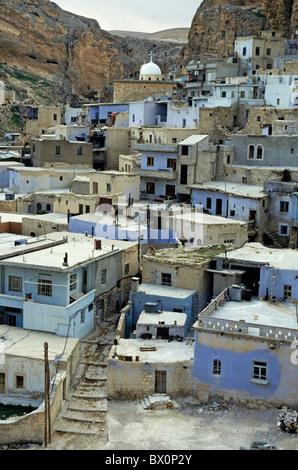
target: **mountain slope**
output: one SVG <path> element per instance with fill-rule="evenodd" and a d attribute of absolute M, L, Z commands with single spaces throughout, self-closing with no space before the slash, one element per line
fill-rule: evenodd
<path fill-rule="evenodd" d="M 138 71 L 141 64 L 148 59 L 149 51 L 154 50 L 156 60 L 164 70 L 178 57 L 180 50 L 178 44 L 162 43 L 157 44 L 146 40 L 142 41 L 116 37 L 101 29 L 97 21 L 72 14 L 63 10 L 54 3 L 48 0 L 1 0 L 0 7 L 0 61 L 8 66 L 19 69 L 40 77 L 57 85 L 62 100 L 67 101 L 72 92 L 85 97 L 91 98 L 100 92 L 104 98 L 108 96 L 106 92 L 108 86 L 115 80 L 129 77 L 133 72 Z"/>

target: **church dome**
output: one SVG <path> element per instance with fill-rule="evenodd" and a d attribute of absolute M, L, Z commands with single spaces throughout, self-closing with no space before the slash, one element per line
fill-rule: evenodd
<path fill-rule="evenodd" d="M 161 71 L 158 65 L 157 65 L 151 61 L 149 63 L 142 65 L 141 69 L 140 70 L 140 75 L 161 75 Z"/>
<path fill-rule="evenodd" d="M 160 79 L 158 78 L 162 76 L 161 70 L 158 65 L 153 62 L 152 57 L 152 52 L 150 55 L 150 62 L 147 63 L 142 65 L 140 71 L 140 78 L 145 80 L 152 79 Z"/>

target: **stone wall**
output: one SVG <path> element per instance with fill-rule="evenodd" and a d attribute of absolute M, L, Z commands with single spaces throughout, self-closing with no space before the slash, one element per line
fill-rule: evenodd
<path fill-rule="evenodd" d="M 153 97 L 154 98 L 156 94 L 160 95 L 164 95 L 168 94 L 171 96 L 174 89 L 176 89 L 176 84 L 172 82 L 164 81 L 149 81 L 141 80 L 137 81 L 131 80 L 122 80 L 120 81 L 115 81 L 113 85 L 114 85 L 114 102 L 116 103 L 136 101 L 141 101 L 149 97 Z"/>
<path fill-rule="evenodd" d="M 0 421 L 0 446 L 14 444 L 30 443 L 43 444 L 44 440 L 44 402 L 42 402 L 40 406 L 31 413 L 17 419 L 12 418 L 4 421 Z M 50 404 L 51 418 L 51 424 L 53 424 L 61 411 L 63 402 L 63 382 L 65 378 L 64 374 L 56 378 Z"/>

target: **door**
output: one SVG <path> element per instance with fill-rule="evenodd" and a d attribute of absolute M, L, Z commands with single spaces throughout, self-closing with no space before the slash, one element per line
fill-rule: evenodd
<path fill-rule="evenodd" d="M 166 376 L 167 372 L 165 371 L 160 371 L 156 370 L 155 373 L 155 393 L 166 393 Z"/>
<path fill-rule="evenodd" d="M 218 198 L 217 200 L 216 198 L 216 215 L 221 215 L 222 213 L 222 199 Z"/>
<path fill-rule="evenodd" d="M 181 184 L 187 184 L 188 168 L 188 166 L 186 165 L 181 165 L 180 183 Z"/>
<path fill-rule="evenodd" d="M 0 394 L 4 394 L 5 392 L 5 373 L 0 373 Z"/>
<path fill-rule="evenodd" d="M 175 185 L 172 185 L 166 184 L 166 196 L 173 197 L 175 197 Z"/>

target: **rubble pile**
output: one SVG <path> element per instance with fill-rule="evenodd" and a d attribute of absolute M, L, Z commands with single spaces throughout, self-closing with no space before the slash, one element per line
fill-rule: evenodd
<path fill-rule="evenodd" d="M 278 423 L 277 425 L 283 430 L 287 432 L 293 433 L 297 432 L 298 424 L 298 412 L 295 410 L 290 410 L 286 408 L 283 408 L 280 412 L 279 414 Z"/>

